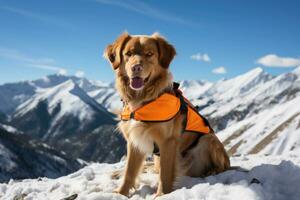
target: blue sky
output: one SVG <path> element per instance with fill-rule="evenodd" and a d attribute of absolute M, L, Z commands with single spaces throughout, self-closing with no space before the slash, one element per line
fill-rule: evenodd
<path fill-rule="evenodd" d="M 126 0 L 122 1 L 96 0 L 53 0 L 49 1 L 29 0 L 0 0 L 0 83 L 39 78 L 48 74 L 59 73 L 82 76 L 92 79 L 106 81 L 113 81 L 114 75 L 107 61 L 103 59 L 102 54 L 106 45 L 110 43 L 125 30 L 132 34 L 151 34 L 157 31 L 164 36 L 176 47 L 178 54 L 170 67 L 176 80 L 188 79 L 190 80 L 203 79 L 211 81 L 215 81 L 221 78 L 230 78 L 259 66 L 264 68 L 268 72 L 275 75 L 291 70 L 295 67 L 300 65 L 300 1 L 258 0 L 240 1 L 236 0 L 178 1 L 162 1 L 156 0 L 142 1 Z"/>

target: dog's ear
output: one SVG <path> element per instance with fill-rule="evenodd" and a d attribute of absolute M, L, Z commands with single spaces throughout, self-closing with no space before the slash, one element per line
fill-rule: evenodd
<path fill-rule="evenodd" d="M 157 44 L 158 52 L 159 56 L 159 60 L 162 67 L 167 69 L 169 66 L 172 60 L 176 54 L 176 51 L 174 47 L 170 44 L 161 36 L 157 33 L 155 33 L 151 36 L 156 40 Z"/>
<path fill-rule="evenodd" d="M 118 68 L 122 61 L 122 51 L 125 45 L 129 40 L 131 38 L 129 34 L 126 32 L 122 34 L 115 40 L 115 42 L 114 43 L 107 46 L 104 52 L 104 56 L 111 64 L 111 65 L 115 71 Z"/>

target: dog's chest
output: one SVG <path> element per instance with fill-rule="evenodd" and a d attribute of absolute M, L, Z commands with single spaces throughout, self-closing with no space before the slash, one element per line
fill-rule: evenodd
<path fill-rule="evenodd" d="M 127 142 L 129 142 L 135 146 L 138 150 L 146 154 L 151 154 L 153 151 L 154 145 L 154 141 L 151 135 L 151 131 L 153 131 L 150 126 L 146 123 L 137 121 L 132 119 L 128 121 L 121 121 L 119 125 L 120 128 L 124 135 L 125 134 L 126 134 Z"/>

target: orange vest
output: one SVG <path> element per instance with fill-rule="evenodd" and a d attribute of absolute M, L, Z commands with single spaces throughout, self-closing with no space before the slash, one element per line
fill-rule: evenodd
<path fill-rule="evenodd" d="M 168 93 L 164 93 L 156 99 L 141 107 L 132 112 L 130 111 L 129 106 L 125 105 L 121 114 L 121 120 L 126 121 L 132 119 L 143 122 L 163 122 L 168 121 L 174 118 L 179 112 L 183 112 L 187 114 L 185 126 L 183 131 L 194 132 L 205 134 L 209 134 L 212 130 L 206 119 L 199 114 L 198 112 L 188 100 L 184 98 L 179 90 L 176 91 L 176 96 L 172 94 Z"/>

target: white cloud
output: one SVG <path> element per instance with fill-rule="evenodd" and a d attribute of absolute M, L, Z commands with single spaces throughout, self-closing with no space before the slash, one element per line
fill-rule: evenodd
<path fill-rule="evenodd" d="M 64 75 L 67 73 L 67 70 L 62 67 L 56 66 L 55 64 L 55 60 L 50 58 L 36 58 L 26 55 L 23 53 L 14 49 L 1 48 L 0 46 L 0 58 L 2 58 L 15 61 L 20 62 L 24 65 L 21 66 L 28 67 L 36 68 L 40 69 L 54 71 L 59 74 Z"/>
<path fill-rule="evenodd" d="M 190 57 L 191 59 L 199 61 L 210 62 L 211 60 L 208 54 L 207 53 L 201 54 L 202 53 L 198 53 L 196 54 L 195 54 Z"/>
<path fill-rule="evenodd" d="M 300 65 L 300 60 L 299 58 L 283 57 L 278 56 L 275 54 L 269 54 L 262 57 L 257 60 L 257 63 L 261 64 L 267 67 L 295 67 L 299 65 Z"/>
<path fill-rule="evenodd" d="M 76 77 L 81 78 L 85 76 L 85 73 L 84 72 L 79 70 L 79 72 L 78 70 L 75 74 Z"/>
<path fill-rule="evenodd" d="M 212 72 L 216 74 L 226 74 L 227 72 L 226 68 L 222 66 L 219 67 L 212 70 Z"/>

